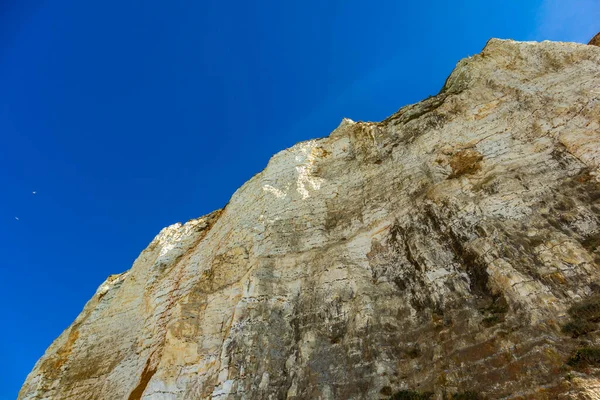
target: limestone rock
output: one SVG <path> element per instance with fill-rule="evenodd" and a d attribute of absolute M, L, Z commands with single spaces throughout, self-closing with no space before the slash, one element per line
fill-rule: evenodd
<path fill-rule="evenodd" d="M 439 95 L 406 107 L 379 123 L 345 121 L 327 138 L 305 141 L 275 155 L 262 172 L 238 189 L 225 208 L 204 217 L 163 229 L 127 272 L 107 278 L 71 326 L 50 347 L 27 378 L 19 399 L 372 399 L 418 395 L 435 398 L 496 398 L 519 399 L 600 398 L 600 47 L 570 43 L 526 43 L 492 39 L 480 54 L 460 61 Z"/>
<path fill-rule="evenodd" d="M 591 45 L 600 46 L 600 33 L 598 33 L 592 38 L 588 44 Z"/>

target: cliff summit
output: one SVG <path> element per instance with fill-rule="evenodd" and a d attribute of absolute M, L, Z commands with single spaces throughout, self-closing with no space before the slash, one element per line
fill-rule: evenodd
<path fill-rule="evenodd" d="M 48 399 L 397 399 L 600 399 L 600 47 L 556 42 L 520 42 L 491 39 L 481 53 L 460 61 L 438 95 L 405 107 L 382 122 L 355 122 L 345 119 L 329 137 L 302 142 L 273 156 L 266 168 L 237 190 L 225 208 L 203 217 L 163 229 L 124 274 L 109 276 L 70 327 L 51 345 L 29 375 L 19 394 L 19 400 Z"/>

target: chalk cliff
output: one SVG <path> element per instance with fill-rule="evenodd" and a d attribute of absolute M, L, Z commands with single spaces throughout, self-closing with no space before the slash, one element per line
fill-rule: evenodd
<path fill-rule="evenodd" d="M 573 43 L 491 40 L 479 54 L 460 61 L 438 95 L 403 108 L 382 122 L 356 122 L 346 119 L 328 137 L 302 142 L 273 156 L 264 170 L 238 189 L 224 209 L 162 230 L 126 272 L 108 277 L 69 328 L 49 348 L 28 377 L 20 392 L 19 399 L 376 399 L 395 398 L 600 399 L 600 47 Z"/>

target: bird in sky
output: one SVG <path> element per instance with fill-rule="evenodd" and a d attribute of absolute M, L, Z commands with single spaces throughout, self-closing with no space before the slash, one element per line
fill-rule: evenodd
<path fill-rule="evenodd" d="M 34 191 L 32 193 L 33 195 L 37 195 L 35 194 L 38 192 Z"/>
<path fill-rule="evenodd" d="M 14 218 L 18 221 L 20 219 L 17 217 Z"/>

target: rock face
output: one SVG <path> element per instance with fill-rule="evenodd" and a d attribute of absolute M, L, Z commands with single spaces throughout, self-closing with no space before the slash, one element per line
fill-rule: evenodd
<path fill-rule="evenodd" d="M 267 399 L 502 398 L 517 399 L 600 398 L 600 60 L 600 47 L 569 43 L 523 43 L 493 39 L 480 54 L 460 61 L 439 95 L 406 107 L 380 123 L 345 121 L 326 138 L 302 142 L 273 156 L 266 168 L 238 190 L 223 210 L 163 229 L 128 271 L 105 281 L 72 325 L 53 343 L 28 376 L 19 399 Z"/>

